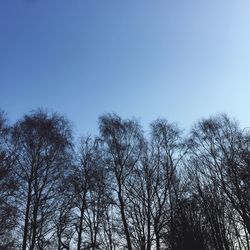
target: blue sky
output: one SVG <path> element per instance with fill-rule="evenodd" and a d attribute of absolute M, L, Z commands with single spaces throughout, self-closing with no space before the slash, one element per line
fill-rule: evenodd
<path fill-rule="evenodd" d="M 47 108 L 64 114 L 74 123 L 77 134 L 96 133 L 98 116 L 106 112 L 116 112 L 123 117 L 137 117 L 146 129 L 150 122 L 159 117 L 165 118 L 187 129 L 198 119 L 220 112 L 225 112 L 238 119 L 243 127 L 250 127 L 249 109 L 250 105 L 250 0 L 244 0 L 155 0 L 1 0 L 0 5 L 0 107 L 8 113 L 10 119 L 14 121 L 30 110 L 40 107 Z"/>

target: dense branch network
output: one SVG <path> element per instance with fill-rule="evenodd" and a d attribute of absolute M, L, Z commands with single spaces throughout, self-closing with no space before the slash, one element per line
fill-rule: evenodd
<path fill-rule="evenodd" d="M 8 124 L 4 113 L 0 112 L 0 249 L 43 250 L 83 249 L 130 250 L 223 250 L 250 249 L 249 239 L 250 234 L 250 135 L 247 130 L 241 129 L 237 122 L 223 114 L 198 121 L 185 138 L 178 126 L 160 118 L 150 124 L 150 135 L 145 135 L 139 123 L 132 119 L 123 119 L 115 114 L 105 114 L 99 118 L 99 135 L 82 137 L 77 146 L 73 144 L 72 132 L 70 122 L 61 115 L 40 110 L 35 110 L 12 125 Z"/>

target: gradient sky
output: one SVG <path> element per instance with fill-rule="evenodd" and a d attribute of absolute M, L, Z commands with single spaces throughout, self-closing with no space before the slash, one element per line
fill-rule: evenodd
<path fill-rule="evenodd" d="M 0 0 L 0 106 L 13 122 L 30 110 L 40 107 L 47 108 L 64 114 L 74 123 L 77 134 L 96 133 L 98 116 L 106 112 L 116 112 L 123 117 L 138 117 L 146 130 L 149 122 L 159 117 L 166 118 L 172 122 L 176 122 L 183 128 L 188 129 L 197 119 L 221 112 L 225 112 L 239 120 L 242 126 L 250 128 L 250 0 L 84 0 Z"/>

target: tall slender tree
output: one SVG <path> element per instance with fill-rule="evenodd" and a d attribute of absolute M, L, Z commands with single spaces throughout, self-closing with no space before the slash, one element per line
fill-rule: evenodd
<path fill-rule="evenodd" d="M 129 250 L 133 249 L 131 237 L 131 233 L 129 225 L 129 218 L 127 213 L 127 209 L 128 195 L 127 189 L 130 182 L 130 177 L 140 157 L 143 141 L 142 132 L 140 127 L 136 121 L 132 120 L 122 120 L 118 115 L 114 114 L 108 114 L 100 117 L 99 123 L 100 133 L 100 138 L 103 143 L 105 150 L 106 163 L 109 168 L 110 172 L 113 177 L 113 191 L 115 196 L 117 207 L 119 211 L 125 237 L 126 242 L 126 246 Z"/>
<path fill-rule="evenodd" d="M 70 163 L 71 155 L 71 130 L 68 122 L 65 118 L 54 113 L 50 114 L 44 111 L 39 110 L 33 112 L 29 115 L 25 115 L 21 120 L 16 123 L 13 130 L 12 139 L 17 159 L 17 172 L 21 187 L 19 197 L 23 200 L 19 207 L 24 211 L 22 224 L 23 228 L 22 250 L 31 249 L 44 249 L 49 243 L 49 239 L 52 228 L 51 221 L 55 210 L 58 187 L 61 185 L 60 181 L 62 176 L 66 174 Z"/>

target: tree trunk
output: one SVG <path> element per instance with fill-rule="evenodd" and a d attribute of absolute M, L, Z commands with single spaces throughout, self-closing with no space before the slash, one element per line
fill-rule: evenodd
<path fill-rule="evenodd" d="M 32 182 L 30 178 L 28 185 L 28 195 L 26 205 L 25 218 L 25 222 L 24 226 L 23 235 L 22 250 L 26 250 L 27 244 L 28 232 L 29 216 L 30 211 L 31 197 L 31 191 L 32 193 L 31 186 L 31 182 Z"/>
<path fill-rule="evenodd" d="M 122 221 L 123 225 L 126 238 L 127 244 L 127 246 L 128 250 L 132 250 L 132 246 L 130 236 L 127 222 L 125 212 L 125 210 L 123 198 L 121 192 L 121 187 L 119 184 L 119 189 L 118 196 L 120 205 L 120 209 Z"/>
<path fill-rule="evenodd" d="M 33 218 L 32 233 L 32 240 L 30 248 L 30 250 L 33 250 L 35 247 L 36 236 L 37 230 L 37 222 L 38 206 L 38 202 L 40 201 L 37 201 L 34 208 L 33 214 Z"/>
<path fill-rule="evenodd" d="M 82 204 L 80 214 L 81 212 L 80 217 L 80 222 L 78 234 L 78 237 L 77 250 L 81 250 L 82 234 L 83 229 L 82 231 L 83 222 L 84 208 L 84 201 L 82 201 Z"/>

